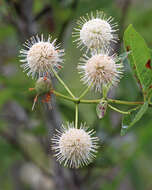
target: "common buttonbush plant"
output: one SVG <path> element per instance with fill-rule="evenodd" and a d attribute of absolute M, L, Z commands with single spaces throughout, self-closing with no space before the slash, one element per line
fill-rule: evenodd
<path fill-rule="evenodd" d="M 152 104 L 151 102 L 152 90 L 152 76 L 151 55 L 151 51 L 147 46 L 144 40 L 135 30 L 131 24 L 124 33 L 124 41 L 125 53 L 119 55 L 115 54 L 111 54 L 112 50 L 111 42 L 117 43 L 118 38 L 117 31 L 119 26 L 113 22 L 113 17 L 107 17 L 102 11 L 97 11 L 94 13 L 88 14 L 77 21 L 77 26 L 73 32 L 74 41 L 81 50 L 86 51 L 78 63 L 77 69 L 80 74 L 81 80 L 86 86 L 86 88 L 82 94 L 78 97 L 75 96 L 59 75 L 58 71 L 62 70 L 64 51 L 59 45 L 56 45 L 56 40 L 53 40 L 49 35 L 48 39 L 44 39 L 43 35 L 32 37 L 24 43 L 24 48 L 20 52 L 21 59 L 23 70 L 28 73 L 26 74 L 36 80 L 34 88 L 30 88 L 30 90 L 35 90 L 36 94 L 32 109 L 33 110 L 39 96 L 43 97 L 41 101 L 51 105 L 51 94 L 75 103 L 75 121 L 71 123 L 67 122 L 67 124 L 62 125 L 60 130 L 58 130 L 52 139 L 52 148 L 58 161 L 65 166 L 74 168 L 78 168 L 88 164 L 95 158 L 99 144 L 99 139 L 94 136 L 95 131 L 89 129 L 85 122 L 78 126 L 78 114 L 79 104 L 97 104 L 96 110 L 97 115 L 101 120 L 107 112 L 105 111 L 109 108 L 123 114 L 121 135 L 125 135 L 129 128 L 133 126 L 144 114 Z M 129 63 L 143 93 L 143 99 L 139 102 L 134 102 L 111 99 L 108 98 L 108 93 L 111 88 L 118 85 L 124 72 L 123 61 L 128 58 Z M 69 96 L 63 94 L 55 90 L 52 85 L 52 77 L 56 77 L 66 90 L 68 92 Z M 84 97 L 90 90 L 103 95 L 98 99 L 84 99 Z M 130 106 L 130 110 L 123 111 L 113 105 L 113 104 Z"/>

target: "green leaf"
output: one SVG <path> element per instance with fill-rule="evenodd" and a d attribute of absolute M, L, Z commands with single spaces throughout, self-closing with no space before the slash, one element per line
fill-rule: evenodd
<path fill-rule="evenodd" d="M 130 65 L 137 80 L 137 81 L 142 88 L 144 96 L 148 97 L 152 92 L 152 87 L 151 89 L 152 81 L 152 69 L 150 63 L 151 65 L 151 53 L 144 40 L 140 35 L 140 34 L 136 32 L 132 25 L 129 25 L 124 34 L 124 39 L 125 47 L 127 51 L 131 51 L 131 55 L 130 53 L 129 58 Z"/>
<path fill-rule="evenodd" d="M 148 102 L 145 102 L 140 108 L 140 109 L 137 113 L 137 109 L 131 109 L 130 111 L 131 113 L 127 115 L 125 115 L 123 116 L 122 125 L 121 132 L 121 136 L 125 135 L 129 128 L 133 126 L 134 124 L 140 120 L 147 110 L 148 108 Z"/>
<path fill-rule="evenodd" d="M 133 113 L 126 115 L 123 116 L 122 122 L 121 135 L 122 136 L 124 136 L 126 133 L 128 129 L 131 122 L 131 114 Z"/>
<path fill-rule="evenodd" d="M 139 121 L 146 111 L 147 111 L 148 107 L 148 102 L 145 102 L 141 107 L 139 111 L 136 115 L 132 122 L 131 121 L 130 127 L 134 125 L 137 121 Z"/>
<path fill-rule="evenodd" d="M 129 52 L 125 52 L 119 55 L 118 60 L 118 62 L 123 62 L 127 60 L 129 54 L 131 54 L 131 51 L 127 51 Z"/>

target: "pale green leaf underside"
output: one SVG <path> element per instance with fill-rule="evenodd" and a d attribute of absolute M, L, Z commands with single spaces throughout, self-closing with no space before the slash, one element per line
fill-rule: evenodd
<path fill-rule="evenodd" d="M 131 110 L 130 111 L 131 113 L 127 115 L 124 115 L 122 123 L 121 135 L 123 135 L 121 136 L 125 135 L 129 128 L 133 126 L 134 124 L 140 120 L 147 110 L 148 108 L 148 102 L 145 102 L 141 107 L 137 113 L 135 112 L 137 111 Z"/>

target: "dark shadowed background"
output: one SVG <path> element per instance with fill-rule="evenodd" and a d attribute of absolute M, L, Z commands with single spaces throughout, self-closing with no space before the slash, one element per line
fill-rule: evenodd
<path fill-rule="evenodd" d="M 107 15 L 115 17 L 115 21 L 119 23 L 119 43 L 114 47 L 115 51 L 120 53 L 124 51 L 122 41 L 124 29 L 131 23 L 139 33 L 143 36 L 150 47 L 152 46 L 152 0 L 0 0 L 0 190 L 105 190 L 152 190 L 152 110 L 150 109 L 143 119 L 139 122 L 123 137 L 120 136 L 121 122 L 121 114 L 108 110 L 106 115 L 101 121 L 97 118 L 95 105 L 80 105 L 80 121 L 86 121 L 89 126 L 97 130 L 97 135 L 101 140 L 101 145 L 96 160 L 88 166 L 78 170 L 64 168 L 57 163 L 52 155 L 50 141 L 55 129 L 60 127 L 62 122 L 74 120 L 74 105 L 66 101 L 58 98 L 52 97 L 52 110 L 50 110 L 39 100 L 33 112 L 31 110 L 32 105 L 35 94 L 27 89 L 33 87 L 35 81 L 27 77 L 20 67 L 18 55 L 24 41 L 33 35 L 43 33 L 46 39 L 49 33 L 60 42 L 62 47 L 65 48 L 65 57 L 64 68 L 60 71 L 60 75 L 66 82 L 73 92 L 78 96 L 85 88 L 81 82 L 76 68 L 80 57 L 82 54 L 72 42 L 72 31 L 77 19 L 88 12 L 97 10 L 103 10 Z M 117 88 L 111 90 L 109 97 L 125 100 L 133 101 L 137 101 L 142 99 L 140 90 L 131 72 L 127 61 L 124 62 L 125 70 L 124 76 Z M 59 92 L 66 93 L 62 86 L 61 87 L 55 79 L 54 86 Z M 100 97 L 100 94 L 96 94 L 92 92 L 88 94 L 87 98 L 95 98 Z M 122 109 L 127 110 L 127 107 L 121 106 Z"/>

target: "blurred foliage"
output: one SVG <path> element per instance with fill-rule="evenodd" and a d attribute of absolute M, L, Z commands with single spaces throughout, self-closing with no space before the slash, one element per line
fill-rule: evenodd
<path fill-rule="evenodd" d="M 84 182 L 88 189 L 117 190 L 148 190 L 152 189 L 152 141 L 152 109 L 148 108 L 148 113 L 138 122 L 126 136 L 120 137 L 121 123 L 121 115 L 114 112 L 108 109 L 104 119 L 98 120 L 96 113 L 96 105 L 80 105 L 80 121 L 86 121 L 90 128 L 95 128 L 101 141 L 101 147 L 96 160 L 90 165 L 80 170 L 81 175 L 87 175 L 87 179 Z M 35 95 L 34 92 L 29 92 L 28 89 L 34 86 L 34 81 L 27 77 L 21 70 L 18 56 L 21 46 L 16 29 L 13 25 L 7 22 L 2 16 L 8 13 L 10 16 L 15 17 L 15 13 L 8 8 L 6 1 L 2 0 L 0 3 L 0 111 L 0 130 L 9 129 L 16 123 L 9 124 L 10 120 L 5 109 L 6 104 L 11 101 L 15 102 L 21 106 L 29 117 L 28 124 L 29 125 L 25 131 L 27 135 L 25 139 L 21 137 L 22 145 L 26 146 L 26 141 L 30 142 L 29 138 L 33 135 L 34 139 L 33 144 L 34 148 L 29 146 L 27 151 L 32 152 L 31 156 L 35 155 L 37 163 L 41 164 L 41 158 L 43 163 L 42 167 L 47 167 L 48 158 L 44 156 L 39 142 L 37 143 L 36 137 L 42 137 L 47 138 L 47 132 L 40 101 L 37 104 L 34 112 L 31 111 L 33 100 Z M 124 14 L 121 10 L 121 1 L 117 0 L 93 0 L 79 0 L 77 9 L 73 12 L 71 8 L 73 0 L 34 0 L 33 14 L 37 15 L 45 6 L 50 5 L 53 11 L 38 20 L 38 25 L 39 33 L 43 33 L 47 38 L 48 32 L 56 39 L 59 35 L 64 23 L 70 18 L 69 24 L 64 32 L 63 43 L 66 52 L 64 67 L 60 74 L 74 93 L 79 95 L 85 88 L 80 81 L 79 76 L 76 69 L 79 58 L 82 54 L 75 46 L 72 42 L 71 33 L 77 19 L 88 12 L 98 9 L 102 9 L 108 15 L 114 16 L 119 25 Z M 124 24 L 125 28 L 131 23 L 143 37 L 150 47 L 152 46 L 152 24 L 151 20 L 152 16 L 152 1 L 148 0 L 133 0 L 130 4 Z M 10 144 L 0 136 L 0 189 L 7 190 L 11 190 L 15 189 L 15 185 L 12 170 L 13 165 L 17 163 L 25 163 L 23 156 L 15 146 Z M 143 98 L 140 89 L 132 73 L 127 60 L 124 64 L 125 68 L 124 76 L 117 88 L 112 90 L 109 95 L 119 99 L 133 101 L 139 101 Z M 63 121 L 72 121 L 74 118 L 74 105 L 64 100 L 57 98 L 57 104 L 58 104 L 62 115 Z M 65 90 L 56 82 L 54 86 L 59 91 L 66 94 Z M 85 98 L 97 98 L 97 96 L 93 91 Z M 33 189 L 25 185 L 21 188 L 27 190 Z M 119 107 L 123 109 L 129 109 L 129 107 L 123 106 Z M 121 52 L 125 51 L 122 47 Z"/>

